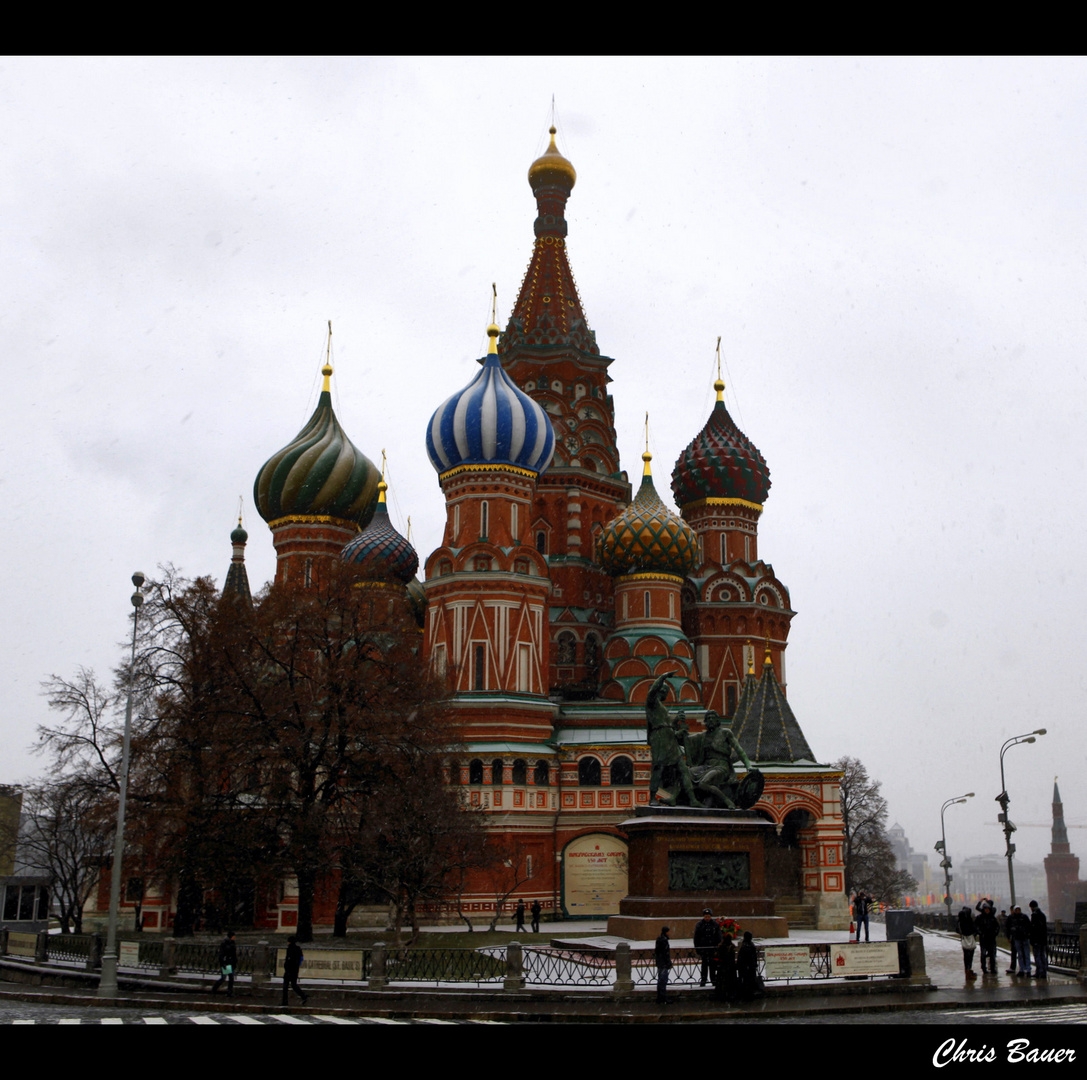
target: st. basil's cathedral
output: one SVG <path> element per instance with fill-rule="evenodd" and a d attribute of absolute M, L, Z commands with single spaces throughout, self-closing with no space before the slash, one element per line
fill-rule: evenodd
<path fill-rule="evenodd" d="M 675 461 L 670 484 L 680 513 L 670 510 L 656 489 L 649 450 L 636 493 L 620 466 L 609 367 L 586 320 L 568 259 L 565 209 L 576 179 L 575 167 L 557 150 L 552 126 L 550 146 L 528 169 L 537 209 L 531 258 L 506 328 L 488 327 L 489 349 L 475 378 L 438 407 L 422 437 L 447 505 L 442 544 L 426 558 L 421 583 L 417 553 L 389 521 L 380 471 L 350 442 L 332 408 L 329 365 L 317 409 L 302 431 L 263 465 L 253 486 L 256 508 L 270 528 L 277 556 L 276 581 L 309 582 L 324 559 L 352 560 L 408 604 L 422 628 L 425 657 L 451 680 L 459 748 L 448 774 L 514 853 L 519 884 L 508 903 L 539 901 L 545 918 L 613 914 L 627 891 L 623 821 L 650 801 L 645 699 L 656 677 L 670 673 L 670 702 L 697 732 L 708 709 L 725 717 L 767 782 L 755 810 L 778 827 L 766 856 L 769 889 L 789 924 L 829 929 L 847 926 L 838 771 L 817 761 L 785 697 L 784 660 L 792 612 L 789 591 L 758 553 L 758 524 L 772 482 L 763 455 L 730 417 L 719 378 L 713 412 Z M 245 529 L 231 533 L 234 553 L 225 587 L 249 593 L 244 564 Z M 466 912 L 493 913 L 496 889 L 480 878 L 461 899 Z M 296 902 L 289 881 L 268 924 L 285 931 L 295 924 Z"/>

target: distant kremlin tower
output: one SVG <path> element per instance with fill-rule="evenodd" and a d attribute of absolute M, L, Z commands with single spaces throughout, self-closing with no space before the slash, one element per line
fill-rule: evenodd
<path fill-rule="evenodd" d="M 557 151 L 552 127 L 549 148 L 528 169 L 537 209 L 531 258 L 506 328 L 488 327 L 489 348 L 477 375 L 436 409 L 423 436 L 447 508 L 442 544 L 425 559 L 424 581 L 416 579 L 419 557 L 387 517 L 384 482 L 373 464 L 348 438 L 332 410 L 327 362 L 318 408 L 300 433 L 261 467 L 254 486 L 255 505 L 273 533 L 279 582 L 316 583 L 333 558 L 362 563 L 379 583 L 410 599 L 430 665 L 450 676 L 460 746 L 448 773 L 470 804 L 484 809 L 518 883 L 510 902 L 539 900 L 546 917 L 612 914 L 627 891 L 623 821 L 649 802 L 650 760 L 643 703 L 655 677 L 670 672 L 673 701 L 695 732 L 710 708 L 727 718 L 767 783 L 756 810 L 778 827 L 767 869 L 778 912 L 794 924 L 837 929 L 847 924 L 838 771 L 817 762 L 785 697 L 784 658 L 792 612 L 789 591 L 758 554 L 758 524 L 771 483 L 767 462 L 727 413 L 720 378 L 713 412 L 675 462 L 670 485 L 681 513 L 670 510 L 655 487 L 648 451 L 636 494 L 619 464 L 609 367 L 585 318 L 568 259 L 565 207 L 577 177 L 573 165 Z M 469 884 L 465 907 L 482 915 L 494 909 L 494 883 L 482 878 Z M 294 924 L 290 888 L 268 919 L 281 930 Z M 235 530 L 232 581 L 244 576 L 244 530 Z"/>

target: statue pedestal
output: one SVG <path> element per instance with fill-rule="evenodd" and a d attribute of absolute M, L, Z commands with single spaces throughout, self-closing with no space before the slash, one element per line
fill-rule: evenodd
<path fill-rule="evenodd" d="M 788 937 L 787 919 L 775 915 L 773 899 L 766 894 L 765 840 L 774 840 L 774 825 L 751 811 L 668 807 L 638 808 L 634 817 L 619 826 L 628 837 L 628 896 L 620 902 L 619 914 L 608 919 L 608 934 L 638 941 L 656 940 L 663 924 L 669 926 L 672 940 L 691 938 L 704 909 L 711 908 L 714 918 L 731 917 L 756 937 Z"/>

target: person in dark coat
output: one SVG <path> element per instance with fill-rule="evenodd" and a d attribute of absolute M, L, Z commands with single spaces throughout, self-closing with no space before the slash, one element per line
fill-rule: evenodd
<path fill-rule="evenodd" d="M 740 995 L 743 1000 L 752 1000 L 758 989 L 758 957 L 757 948 L 754 944 L 752 932 L 746 931 L 743 937 L 743 941 L 737 952 L 737 969 Z"/>
<path fill-rule="evenodd" d="M 220 969 L 220 979 L 212 986 L 212 993 L 216 994 L 225 980 L 228 984 L 227 997 L 233 997 L 234 980 L 237 964 L 237 948 L 234 940 L 235 932 L 231 930 L 220 944 L 218 955 L 218 965 Z"/>
<path fill-rule="evenodd" d="M 1016 906 L 1008 920 L 1009 936 L 1012 948 L 1016 955 L 1016 961 L 1018 965 L 1018 973 L 1020 977 L 1030 977 L 1030 957 L 1029 953 L 1031 924 L 1029 918 L 1023 914 L 1020 907 Z"/>
<path fill-rule="evenodd" d="M 305 956 L 297 943 L 296 936 L 292 935 L 288 938 L 288 944 L 284 960 L 283 971 L 282 1007 L 288 1007 L 288 990 L 293 987 L 295 991 L 302 999 L 303 1006 L 308 1002 L 308 996 L 298 985 L 299 968 Z"/>
<path fill-rule="evenodd" d="M 715 973 L 715 960 L 718 947 L 722 939 L 722 932 L 720 926 L 713 920 L 711 911 L 708 907 L 703 913 L 703 918 L 696 925 L 694 930 L 693 941 L 694 946 L 701 959 L 701 986 L 706 986 L 708 980 L 716 984 Z"/>
<path fill-rule="evenodd" d="M 539 933 L 539 925 L 542 909 L 539 900 L 535 899 L 530 909 L 531 915 L 531 928 L 533 933 Z"/>
<path fill-rule="evenodd" d="M 999 924 L 991 906 L 986 905 L 982 907 L 975 921 L 981 952 L 981 963 L 982 973 L 996 975 L 996 945 L 999 932 Z"/>
<path fill-rule="evenodd" d="M 853 913 L 856 930 L 856 941 L 860 943 L 861 928 L 863 924 L 866 944 L 869 940 L 869 913 L 870 899 L 862 889 L 855 894 L 853 906 Z"/>
<path fill-rule="evenodd" d="M 958 926 L 961 938 L 966 979 L 976 979 L 976 972 L 971 968 L 977 940 L 977 932 L 974 918 L 969 907 L 965 906 L 961 909 L 958 919 Z"/>
<path fill-rule="evenodd" d="M 519 900 L 515 912 L 515 931 L 525 932 L 525 906 L 523 900 Z"/>
<path fill-rule="evenodd" d="M 715 996 L 719 999 L 730 1002 L 735 1000 L 738 992 L 737 961 L 737 954 L 732 935 L 725 933 L 717 951 L 715 987 Z"/>
<path fill-rule="evenodd" d="M 1029 940 L 1034 959 L 1035 967 L 1034 978 L 1046 979 L 1048 970 L 1047 952 L 1048 936 L 1048 924 L 1046 915 L 1041 910 L 1037 902 L 1032 900 L 1029 905 L 1031 912 L 1029 919 L 1030 926 Z"/>
<path fill-rule="evenodd" d="M 670 971 L 672 966 L 669 937 L 669 926 L 663 926 L 660 935 L 656 940 L 654 949 L 657 972 L 657 1004 L 667 1004 L 667 985 Z"/>
<path fill-rule="evenodd" d="M 1002 909 L 1000 915 L 1000 920 L 1001 930 L 1009 945 L 1009 969 L 1006 970 L 1006 974 L 1015 976 L 1017 968 L 1017 950 L 1012 937 L 1012 918 L 1006 910 Z"/>

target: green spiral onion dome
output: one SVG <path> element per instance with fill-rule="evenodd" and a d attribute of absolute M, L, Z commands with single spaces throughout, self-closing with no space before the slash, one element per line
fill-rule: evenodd
<path fill-rule="evenodd" d="M 715 406 L 705 426 L 681 454 L 672 472 L 672 489 L 677 504 L 681 509 L 697 501 L 708 498 L 740 499 L 761 506 L 766 498 L 771 484 L 768 466 L 759 450 L 736 425 L 724 405 L 723 396 L 724 383 L 719 380 L 715 384 L 718 394 Z"/>
<path fill-rule="evenodd" d="M 418 556 L 411 544 L 394 527 L 389 517 L 385 496 L 387 485 L 382 480 L 379 484 L 379 498 L 372 518 L 368 525 L 344 546 L 341 555 L 342 561 L 358 564 L 379 580 L 393 580 L 406 584 L 413 579 L 419 564 Z"/>
<path fill-rule="evenodd" d="M 318 404 L 309 421 L 291 442 L 268 459 L 259 471 L 254 484 L 254 500 L 259 513 L 269 524 L 286 517 L 326 517 L 364 527 L 373 515 L 380 475 L 375 466 L 346 436 L 333 411 L 329 383 L 332 368 L 326 364 L 322 370 L 325 380 Z"/>
<path fill-rule="evenodd" d="M 647 452 L 641 456 L 646 463 L 641 486 L 631 504 L 606 526 L 600 537 L 596 559 L 609 574 L 664 573 L 686 577 L 697 565 L 697 538 L 693 529 L 667 508 L 655 490 L 649 465 L 652 456 Z"/>

